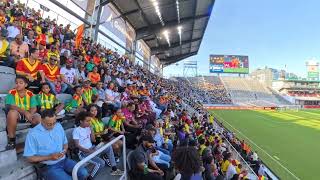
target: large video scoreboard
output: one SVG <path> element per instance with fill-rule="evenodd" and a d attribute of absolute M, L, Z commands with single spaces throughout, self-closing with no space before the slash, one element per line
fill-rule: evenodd
<path fill-rule="evenodd" d="M 248 56 L 232 55 L 210 55 L 210 73 L 225 73 L 248 74 L 249 72 L 249 61 Z"/>

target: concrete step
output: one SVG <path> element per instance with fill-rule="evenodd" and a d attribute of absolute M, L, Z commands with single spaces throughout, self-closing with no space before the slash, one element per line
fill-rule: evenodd
<path fill-rule="evenodd" d="M 0 67 L 0 76 L 1 82 L 0 91 L 1 95 L 3 93 L 8 93 L 9 90 L 13 88 L 14 88 L 15 84 L 15 79 L 16 75 L 15 73 L 15 69 L 9 67 L 1 66 Z"/>
<path fill-rule="evenodd" d="M 4 151 L 7 144 L 7 135 L 6 131 L 1 131 L 0 134 L 0 151 Z"/>
<path fill-rule="evenodd" d="M 15 163 L 6 165 L 5 167 L 0 168 L 0 179 L 3 180 L 14 180 L 18 179 L 29 180 L 34 180 L 36 179 L 36 175 L 35 170 L 32 164 L 28 163 L 22 158 L 18 160 Z"/>
<path fill-rule="evenodd" d="M 5 113 L 2 109 L 1 107 L 0 110 L 0 131 L 1 131 L 5 130 L 6 126 L 6 118 Z"/>
<path fill-rule="evenodd" d="M 28 132 L 30 129 L 31 128 L 26 128 L 28 129 L 17 130 L 16 133 L 16 141 L 17 145 L 19 143 L 24 143 Z"/>
<path fill-rule="evenodd" d="M 0 111 L 0 131 L 5 131 L 6 129 L 6 117 L 5 113 L 1 108 Z M 17 130 L 19 130 L 26 129 L 30 127 L 30 123 L 18 123 L 17 126 Z"/>
<path fill-rule="evenodd" d="M 5 98 L 7 94 L 0 94 L 0 107 L 1 109 L 5 107 Z"/>
<path fill-rule="evenodd" d="M 6 167 L 11 164 L 14 164 L 17 160 L 17 155 L 15 150 L 4 150 L 6 151 L 1 151 L 0 154 L 0 169 Z"/>

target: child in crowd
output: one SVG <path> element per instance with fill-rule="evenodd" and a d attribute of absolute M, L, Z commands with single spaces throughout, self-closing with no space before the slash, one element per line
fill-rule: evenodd
<path fill-rule="evenodd" d="M 95 141 L 95 136 L 90 126 L 91 118 L 90 114 L 87 112 L 80 112 L 77 117 L 77 121 L 79 121 L 80 125 L 76 128 L 74 130 L 72 136 L 73 134 L 73 139 L 75 143 L 75 145 L 79 150 L 79 158 L 82 159 L 86 157 L 96 151 L 97 149 L 93 144 L 96 140 Z M 115 156 L 114 158 L 113 148 L 109 147 L 103 152 L 107 155 L 112 168 L 111 176 L 112 175 L 121 175 L 124 173 L 116 167 Z M 97 156 L 95 157 L 89 161 L 90 163 L 94 164 L 94 168 L 91 173 L 90 176 L 93 178 L 99 170 L 101 170 L 105 165 L 105 161 Z"/>
<path fill-rule="evenodd" d="M 116 109 L 114 114 L 111 118 L 108 124 L 109 129 L 113 132 L 114 132 L 114 136 L 116 137 L 119 135 L 125 135 L 126 139 L 127 145 L 129 148 L 135 148 L 136 142 L 137 144 L 136 136 L 135 134 L 125 130 L 124 125 L 124 121 L 125 123 L 126 119 L 120 108 Z"/>
<path fill-rule="evenodd" d="M 40 113 L 41 112 L 47 109 L 55 109 L 55 113 L 58 115 L 60 115 L 64 114 L 64 105 L 57 100 L 56 96 L 51 93 L 50 92 L 50 87 L 48 83 L 44 83 L 42 84 L 41 85 L 41 91 L 37 96 L 38 105 L 40 109 Z"/>
<path fill-rule="evenodd" d="M 82 97 L 82 92 L 83 94 L 82 87 L 80 86 L 75 86 L 74 88 L 75 94 L 74 94 L 72 99 L 70 103 L 66 105 L 66 106 L 65 110 L 72 113 L 77 114 L 82 111 L 85 111 L 84 106 L 83 100 Z"/>
<path fill-rule="evenodd" d="M 106 124 L 106 123 L 101 120 L 101 112 L 99 112 L 99 108 L 97 105 L 93 104 L 92 104 L 88 106 L 88 111 L 91 118 L 90 124 L 96 139 L 95 145 L 96 144 L 98 144 L 102 142 L 105 143 L 109 142 L 113 137 L 113 132 L 109 130 L 107 125 Z M 114 152 L 118 155 L 120 154 L 122 146 L 122 141 L 120 140 L 118 141 L 112 145 Z M 108 162 L 108 158 L 104 156 L 105 161 Z M 116 158 L 117 160 L 118 162 L 118 158 Z"/>
<path fill-rule="evenodd" d="M 15 139 L 16 141 L 16 130 L 17 124 L 18 122 L 22 123 L 29 122 L 35 125 L 39 123 L 39 118 L 35 118 L 35 114 L 37 110 L 37 102 L 36 95 L 35 95 L 30 91 L 25 88 L 28 86 L 28 81 L 25 76 L 20 76 L 18 75 L 15 80 L 15 88 L 9 91 L 9 92 L 5 99 L 7 119 L 7 125 L 8 139 L 9 137 L 8 143 L 6 149 L 14 149 L 16 144 Z"/>

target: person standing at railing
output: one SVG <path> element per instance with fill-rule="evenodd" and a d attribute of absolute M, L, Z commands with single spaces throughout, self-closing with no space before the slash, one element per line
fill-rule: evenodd
<path fill-rule="evenodd" d="M 57 123 L 55 113 L 53 110 L 44 110 L 41 115 L 41 123 L 36 126 L 28 132 L 26 139 L 25 145 L 24 152 L 23 156 L 27 158 L 28 162 L 33 163 L 39 163 L 45 166 L 41 170 L 42 174 L 46 180 L 58 180 L 71 179 L 71 174 L 76 162 L 66 157 L 66 153 L 68 149 L 68 142 L 63 128 L 60 123 Z M 81 180 L 85 180 L 89 175 L 85 168 L 81 167 L 78 172 L 78 178 Z"/>

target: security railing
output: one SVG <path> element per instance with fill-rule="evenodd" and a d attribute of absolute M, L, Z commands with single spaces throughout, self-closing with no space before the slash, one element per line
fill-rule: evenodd
<path fill-rule="evenodd" d="M 239 161 L 247 171 L 249 176 L 248 178 L 252 180 L 258 180 L 258 176 L 257 175 L 251 167 L 243 158 L 239 153 L 233 146 L 229 141 L 226 137 L 224 142 L 227 143 L 228 148 L 231 150 L 232 155 L 233 159 L 235 159 Z"/>
<path fill-rule="evenodd" d="M 114 139 L 97 150 L 77 163 L 73 169 L 72 174 L 72 179 L 74 180 L 78 180 L 78 176 L 77 175 L 79 168 L 83 166 L 86 163 L 92 159 L 97 156 L 104 151 L 113 144 L 119 140 L 123 139 L 123 152 L 122 154 L 123 158 L 124 174 L 119 178 L 122 180 L 122 179 L 127 180 L 127 176 L 126 159 L 126 148 L 125 137 L 124 135 L 120 135 Z"/>

